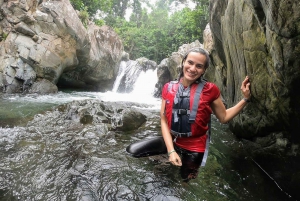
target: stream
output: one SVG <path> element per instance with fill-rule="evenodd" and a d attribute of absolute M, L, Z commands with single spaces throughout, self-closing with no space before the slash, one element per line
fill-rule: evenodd
<path fill-rule="evenodd" d="M 147 107 L 143 109 L 150 113 L 145 125 L 132 132 L 111 132 L 105 136 L 98 136 L 92 132 L 84 136 L 74 128 L 70 130 L 58 127 L 54 128 L 50 127 L 36 128 L 29 123 L 33 118 L 59 105 L 73 101 L 80 101 L 86 99 L 100 99 L 108 102 L 117 100 L 128 101 L 135 101 L 139 99 L 132 99 L 132 95 L 109 92 L 105 93 L 61 91 L 57 94 L 41 96 L 31 95 L 22 96 L 18 95 L 2 95 L 0 99 L 0 120 L 2 128 L 0 128 L 0 200 L 92 200 L 184 200 L 188 201 L 199 200 L 217 201 L 234 200 L 264 200 L 280 201 L 289 199 L 263 171 L 247 156 L 239 140 L 235 138 L 229 130 L 227 125 L 221 124 L 213 117 L 212 122 L 212 136 L 209 156 L 206 166 L 201 169 L 198 178 L 184 184 L 178 174 L 179 168 L 169 164 L 165 155 L 136 158 L 131 157 L 125 150 L 128 145 L 139 140 L 160 135 L 159 114 L 160 100 L 154 98 L 145 100 Z"/>
<path fill-rule="evenodd" d="M 17 95 L 0 94 L 0 200 L 23 201 L 55 200 L 60 201 L 103 201 L 128 200 L 175 201 L 179 200 L 190 201 L 225 201 L 229 200 L 254 201 L 264 201 L 268 200 L 277 201 L 291 200 L 246 153 L 241 142 L 230 132 L 227 125 L 221 124 L 212 115 L 212 133 L 210 150 L 206 166 L 201 169 L 197 178 L 187 183 L 182 182 L 179 173 L 179 168 L 169 164 L 167 156 L 163 155 L 135 158 L 126 153 L 126 147 L 132 143 L 143 139 L 161 135 L 159 113 L 161 100 L 152 97 L 152 91 L 156 82 L 156 70 L 148 73 L 143 72 L 138 76 L 133 92 L 125 94 L 117 93 L 118 86 L 114 86 L 114 90 L 104 93 L 66 90 L 50 95 Z M 58 121 L 55 117 L 55 107 L 74 101 L 82 101 L 87 99 L 100 100 L 106 102 L 130 102 L 135 104 L 147 114 L 147 122 L 137 130 L 127 132 L 115 131 L 101 132 L 101 128 L 88 128 L 81 131 L 76 126 L 67 128 L 51 122 Z M 38 128 L 35 123 L 40 121 Z M 150 88 L 145 90 L 145 86 Z"/>

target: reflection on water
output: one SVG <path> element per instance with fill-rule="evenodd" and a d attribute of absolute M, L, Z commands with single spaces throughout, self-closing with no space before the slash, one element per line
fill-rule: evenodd
<path fill-rule="evenodd" d="M 98 128 L 90 127 L 83 128 L 77 125 L 68 127 L 60 126 L 53 126 L 59 113 L 53 112 L 46 112 L 36 115 L 34 119 L 24 126 L 13 126 L 0 129 L 0 200 L 133 200 L 185 200 L 189 201 L 200 200 L 216 201 L 237 200 L 285 200 L 274 184 L 249 160 L 239 143 L 228 130 L 227 125 L 222 125 L 213 118 L 212 133 L 212 142 L 207 165 L 201 169 L 199 177 L 187 184 L 182 182 L 178 173 L 179 168 L 169 165 L 166 155 L 141 158 L 134 158 L 127 154 L 125 148 L 131 143 L 147 137 L 160 135 L 159 116 L 159 100 L 154 99 L 150 106 L 154 115 L 147 122 L 144 126 L 137 131 L 130 133 L 108 131 L 105 127 Z M 1 124 L 8 117 L 14 121 L 11 125 L 16 125 L 20 119 L 31 118 L 36 114 L 49 109 L 54 106 L 74 100 L 80 100 L 88 98 L 112 101 L 118 99 L 111 94 L 106 97 L 100 93 L 90 93 L 86 92 L 66 93 L 61 92 L 57 95 L 43 96 L 6 96 L 1 98 Z M 121 100 L 126 100 L 126 95 Z"/>

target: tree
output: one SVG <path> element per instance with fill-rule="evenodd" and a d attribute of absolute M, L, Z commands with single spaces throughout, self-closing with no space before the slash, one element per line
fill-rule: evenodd
<path fill-rule="evenodd" d="M 195 0 L 196 5 L 196 9 L 185 8 L 171 14 L 170 9 L 170 4 L 187 4 L 188 0 L 157 0 L 155 5 L 150 4 L 150 0 L 84 0 L 71 0 L 73 6 L 80 11 L 87 11 L 90 16 L 95 16 L 98 9 L 105 14 L 105 18 L 95 20 L 97 24 L 102 25 L 103 23 L 114 28 L 114 29 L 122 39 L 125 51 L 129 53 L 131 59 L 136 59 L 140 57 L 146 57 L 157 62 L 169 56 L 172 52 L 177 51 L 178 47 L 186 43 L 190 43 L 196 40 L 202 40 L 202 33 L 208 22 L 208 12 L 209 0 Z M 128 22 L 125 19 L 125 15 L 128 8 L 132 8 L 132 13 Z M 151 8 L 152 12 L 148 13 L 142 5 L 146 5 Z"/>
<path fill-rule="evenodd" d="M 97 13 L 100 10 L 107 13 L 111 12 L 113 2 L 112 1 L 114 0 L 70 0 L 71 3 L 73 7 L 77 10 L 81 11 L 87 9 L 88 15 L 94 17 Z"/>
<path fill-rule="evenodd" d="M 133 7 L 132 13 L 130 19 L 131 22 L 135 22 L 137 26 L 137 27 L 141 27 L 141 22 L 143 15 L 147 15 L 146 11 L 144 10 L 143 12 L 140 1 L 136 0 L 134 0 L 133 3 L 132 7 Z"/>
<path fill-rule="evenodd" d="M 113 0 L 112 7 L 112 12 L 109 14 L 115 17 L 117 17 L 124 18 L 126 13 L 127 7 L 128 9 L 129 0 Z"/>

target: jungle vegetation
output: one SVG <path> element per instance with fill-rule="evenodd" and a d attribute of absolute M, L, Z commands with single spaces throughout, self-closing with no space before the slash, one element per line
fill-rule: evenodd
<path fill-rule="evenodd" d="M 113 28 L 122 39 L 125 51 L 130 54 L 130 59 L 134 60 L 141 57 L 145 57 L 158 63 L 163 59 L 170 56 L 171 53 L 178 51 L 179 46 L 199 40 L 202 43 L 203 32 L 208 22 L 208 18 L 209 0 L 158 0 L 150 2 L 150 0 L 71 0 L 71 3 L 75 9 L 80 11 L 80 17 L 85 26 L 88 19 L 93 21 L 100 26 L 105 24 Z M 188 2 L 194 3 L 194 9 L 187 6 Z M 187 5 L 182 8 L 178 9 L 181 5 Z"/>

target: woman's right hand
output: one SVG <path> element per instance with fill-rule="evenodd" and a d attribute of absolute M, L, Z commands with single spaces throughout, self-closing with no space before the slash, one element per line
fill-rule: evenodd
<path fill-rule="evenodd" d="M 176 152 L 174 152 L 170 154 L 169 159 L 169 163 L 170 161 L 173 165 L 178 166 L 182 166 L 181 158 L 179 156 Z"/>

